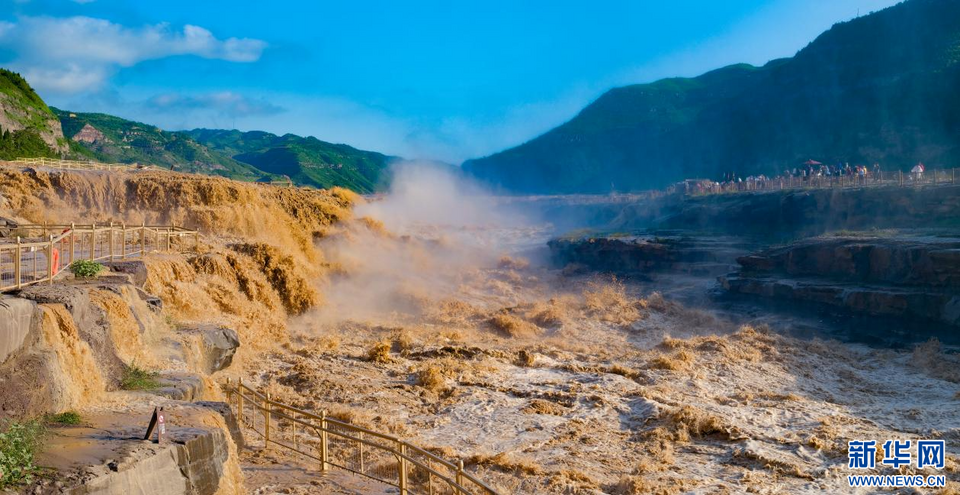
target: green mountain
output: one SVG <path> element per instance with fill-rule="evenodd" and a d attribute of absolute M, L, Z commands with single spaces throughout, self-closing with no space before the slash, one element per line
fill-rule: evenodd
<path fill-rule="evenodd" d="M 761 67 L 734 65 L 693 78 L 676 78 L 612 89 L 568 122 L 520 146 L 463 164 L 468 173 L 511 190 L 527 192 L 610 192 L 658 187 L 685 178 L 703 177 L 718 178 L 725 172 L 775 174 L 812 157 L 823 162 L 878 163 L 887 170 L 909 167 L 921 160 L 929 167 L 960 167 L 960 3 L 955 0 L 910 0 L 881 11 L 833 26 L 793 57 L 772 61 Z"/>
<path fill-rule="evenodd" d="M 151 125 L 101 113 L 77 113 L 49 107 L 19 74 L 0 68 L 0 160 L 37 156 L 85 158 L 112 163 L 138 163 L 163 167 L 185 172 L 219 175 L 239 180 L 258 181 L 291 180 L 294 184 L 325 188 L 340 186 L 362 193 L 371 192 L 384 184 L 388 166 L 399 158 L 356 149 L 347 145 L 324 142 L 312 137 L 302 137 L 291 134 L 279 136 L 267 132 L 199 129 L 183 132 L 165 131 Z"/>
<path fill-rule="evenodd" d="M 389 165 L 398 158 L 374 152 L 359 150 L 344 144 L 333 144 L 310 137 L 302 137 L 291 134 L 280 136 L 260 131 L 243 132 L 234 130 L 196 129 L 187 133 L 199 142 L 208 147 L 265 172 L 287 176 L 297 184 L 326 188 L 334 186 L 346 187 L 359 192 L 371 192 L 382 186 L 383 178 Z"/>
<path fill-rule="evenodd" d="M 138 163 L 154 165 L 186 172 L 219 175 L 240 180 L 258 180 L 268 175 L 247 164 L 239 162 L 221 153 L 215 152 L 198 143 L 186 133 L 165 131 L 150 125 L 100 113 L 74 113 L 53 108 L 60 120 L 64 134 L 70 138 L 75 153 L 105 162 L 120 163 Z"/>
<path fill-rule="evenodd" d="M 288 177 L 294 184 L 326 188 L 336 186 L 346 187 L 359 192 L 372 192 L 380 183 L 385 169 L 394 158 L 378 153 L 359 150 L 346 145 L 327 143 L 312 137 L 302 137 L 289 134 L 280 136 L 260 131 L 243 132 L 234 130 L 219 130 L 199 129 L 191 131 L 171 132 L 146 124 L 100 113 L 75 113 L 53 108 L 62 123 L 63 133 L 69 137 L 72 153 L 106 162 L 151 164 L 187 172 L 219 175 L 240 180 L 281 180 Z"/>
<path fill-rule="evenodd" d="M 63 137 L 58 119 L 27 82 L 19 74 L 0 68 L 0 159 L 12 159 L 24 156 L 55 156 L 67 150 L 67 144 Z"/>

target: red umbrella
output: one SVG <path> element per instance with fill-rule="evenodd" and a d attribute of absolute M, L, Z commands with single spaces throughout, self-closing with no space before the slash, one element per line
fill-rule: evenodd
<path fill-rule="evenodd" d="M 810 166 L 817 165 L 822 165 L 822 163 L 811 159 L 810 159 L 803 163 L 803 165 L 812 165 Z"/>

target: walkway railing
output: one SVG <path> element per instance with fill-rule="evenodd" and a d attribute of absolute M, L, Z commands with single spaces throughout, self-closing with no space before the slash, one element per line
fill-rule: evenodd
<path fill-rule="evenodd" d="M 144 165 L 111 163 L 104 163 L 93 161 L 71 160 L 52 158 L 41 158 L 19 158 L 10 162 L 19 165 L 24 165 L 39 166 L 63 170 L 99 170 L 114 171 L 135 170 L 148 169 L 153 167 Z"/>
<path fill-rule="evenodd" d="M 265 450 L 272 444 L 294 452 L 305 458 L 316 462 L 320 473 L 334 466 L 398 488 L 400 495 L 416 494 L 445 495 L 497 495 L 494 490 L 464 470 L 462 460 L 455 464 L 397 438 L 330 418 L 323 412 L 316 414 L 294 408 L 271 399 L 269 394 L 263 394 L 243 384 L 242 379 L 234 385 L 228 378 L 226 386 L 228 400 L 239 422 L 256 432 L 263 440 Z"/>
<path fill-rule="evenodd" d="M 928 170 L 919 174 L 899 171 L 868 175 L 863 177 L 855 176 L 822 176 L 814 175 L 805 177 L 795 176 L 781 176 L 762 179 L 748 179 L 741 182 L 723 182 L 719 183 L 707 181 L 689 183 L 685 185 L 673 186 L 688 189 L 682 192 L 692 195 L 717 194 L 757 191 L 771 191 L 793 189 L 818 189 L 878 187 L 903 187 L 927 185 L 955 185 L 958 179 L 957 168 Z"/>
<path fill-rule="evenodd" d="M 51 283 L 61 271 L 77 260 L 112 261 L 144 256 L 151 252 L 183 252 L 192 247 L 195 251 L 199 243 L 199 232 L 174 226 L 151 226 L 143 225 L 131 227 L 121 224 L 97 225 L 46 225 L 21 225 L 13 229 L 9 238 L 0 239 L 0 293 L 43 282 Z"/>

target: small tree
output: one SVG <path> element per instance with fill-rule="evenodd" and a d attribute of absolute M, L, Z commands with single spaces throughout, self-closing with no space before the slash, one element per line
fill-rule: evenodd
<path fill-rule="evenodd" d="M 97 262 L 89 260 L 79 260 L 72 263 L 70 267 L 71 272 L 78 278 L 90 278 L 94 277 L 104 269 L 103 265 Z"/>

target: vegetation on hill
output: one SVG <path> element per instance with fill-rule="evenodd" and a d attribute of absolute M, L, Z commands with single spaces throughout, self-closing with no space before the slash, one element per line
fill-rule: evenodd
<path fill-rule="evenodd" d="M 197 142 L 186 133 L 165 131 L 150 125 L 100 113 L 75 113 L 54 109 L 60 120 L 65 136 L 71 140 L 71 149 L 77 154 L 105 162 L 150 164 L 181 171 L 224 176 L 240 180 L 257 180 L 269 175 L 220 153 L 213 152 Z"/>
<path fill-rule="evenodd" d="M 294 184 L 326 188 L 340 186 L 359 192 L 372 192 L 380 183 L 382 174 L 393 158 L 379 153 L 358 150 L 347 145 L 327 143 L 312 137 L 302 137 L 290 134 L 280 136 L 260 131 L 215 130 L 201 129 L 183 132 L 168 132 L 150 125 L 100 113 L 75 113 L 54 109 L 61 121 L 64 133 L 70 140 L 72 154 L 107 162 L 152 164 L 181 171 L 218 175 L 240 180 L 255 181 L 282 181 L 286 175 Z"/>
<path fill-rule="evenodd" d="M 328 143 L 312 137 L 302 137 L 291 134 L 279 136 L 267 132 L 199 129 L 186 132 L 169 132 L 151 125 L 101 113 L 76 113 L 49 107 L 19 74 L 0 68 L 0 159 L 7 160 L 23 157 L 54 157 L 59 155 L 115 163 L 136 163 L 159 166 L 179 171 L 215 175 L 246 181 L 273 181 L 325 188 L 340 186 L 359 192 L 372 192 L 385 183 L 384 178 L 389 165 L 395 158 L 374 152 L 359 150 L 347 145 Z"/>
<path fill-rule="evenodd" d="M 0 68 L 0 159 L 10 159 L 26 156 L 40 156 L 51 157 L 66 149 L 66 143 L 62 135 L 55 115 L 23 77 L 17 73 Z"/>
<path fill-rule="evenodd" d="M 885 169 L 908 168 L 920 160 L 930 167 L 952 167 L 960 165 L 960 54 L 960 2 L 949 0 L 911 0 L 879 12 L 836 25 L 791 58 L 772 61 L 760 68 L 744 64 L 719 69 L 695 78 L 676 78 L 612 89 L 595 101 L 572 120 L 520 146 L 463 164 L 467 172 L 511 190 L 527 192 L 603 192 L 646 189 L 693 177 L 719 178 L 724 172 L 776 174 L 811 157 L 823 162 L 878 163 Z"/>
<path fill-rule="evenodd" d="M 51 111 L 42 99 L 19 73 L 0 68 L 0 92 L 7 96 L 16 100 L 22 105 L 33 108 L 41 112 L 52 115 Z"/>
<path fill-rule="evenodd" d="M 297 184 L 326 188 L 337 186 L 346 187 L 358 192 L 372 192 L 382 185 L 383 175 L 389 165 L 395 158 L 379 153 L 359 150 L 347 145 L 324 142 L 313 137 L 302 137 L 291 134 L 280 136 L 260 131 L 243 132 L 235 130 L 197 129 L 189 132 L 190 136 L 213 150 L 221 152 L 265 172 L 288 176 Z"/>
<path fill-rule="evenodd" d="M 45 143 L 36 130 L 28 129 L 23 129 L 14 131 L 10 131 L 0 128 L 0 160 L 11 160 L 22 157 L 55 157 L 57 153 Z"/>

